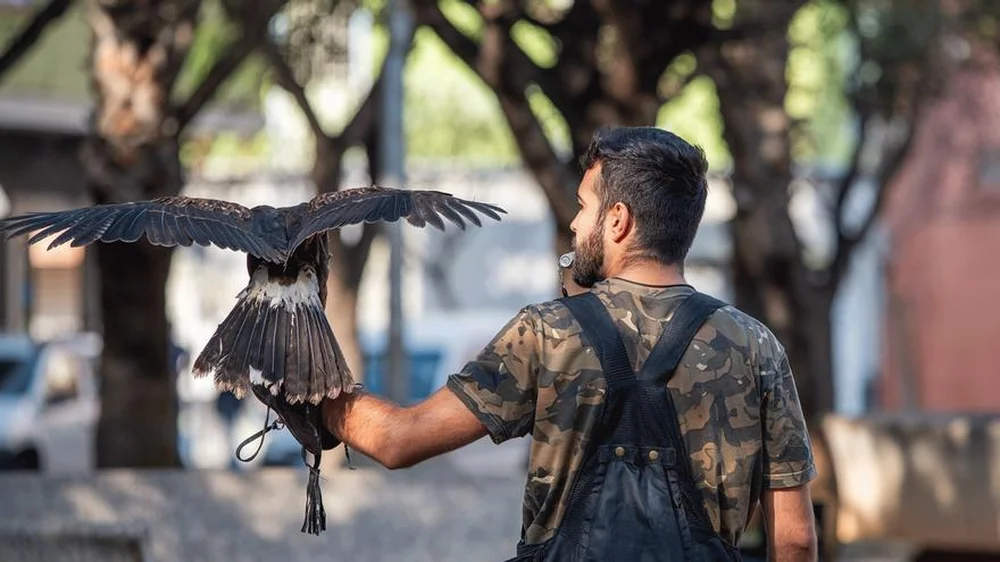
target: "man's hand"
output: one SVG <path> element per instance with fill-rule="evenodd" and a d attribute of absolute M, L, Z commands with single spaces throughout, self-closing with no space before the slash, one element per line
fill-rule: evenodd
<path fill-rule="evenodd" d="M 390 469 L 405 468 L 476 441 L 487 434 L 487 429 L 449 389 L 441 388 L 426 400 L 411 407 L 402 407 L 358 390 L 323 402 L 322 416 L 327 429 L 350 447 L 363 453 Z"/>
<path fill-rule="evenodd" d="M 790 488 L 764 490 L 761 500 L 767 529 L 769 562 L 811 562 L 817 560 L 817 541 L 814 517 L 809 484 Z"/>

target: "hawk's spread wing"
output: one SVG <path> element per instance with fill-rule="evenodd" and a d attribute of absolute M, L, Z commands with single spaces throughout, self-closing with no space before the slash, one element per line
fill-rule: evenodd
<path fill-rule="evenodd" d="M 344 190 L 320 195 L 310 201 L 300 228 L 289 248 L 295 248 L 311 236 L 325 231 L 357 223 L 382 221 L 393 222 L 404 217 L 411 225 L 422 227 L 429 224 L 440 230 L 444 229 L 444 218 L 463 230 L 468 222 L 481 227 L 481 222 L 477 212 L 498 221 L 501 213 L 507 213 L 504 209 L 493 205 L 461 199 L 444 192 L 423 190 L 413 190 L 376 187 L 367 187 Z"/>
<path fill-rule="evenodd" d="M 97 242 L 134 242 L 144 235 L 151 244 L 162 246 L 189 246 L 193 243 L 204 245 L 214 244 L 219 247 L 248 253 L 261 258 L 279 261 L 283 258 L 282 254 L 250 230 L 252 212 L 245 207 L 231 202 L 176 196 L 141 202 L 103 205 L 58 212 L 35 212 L 0 221 L 0 232 L 6 232 L 7 238 L 36 231 L 29 240 L 30 245 L 62 231 L 49 245 L 49 249 L 71 242 L 71 246 L 82 246 Z"/>

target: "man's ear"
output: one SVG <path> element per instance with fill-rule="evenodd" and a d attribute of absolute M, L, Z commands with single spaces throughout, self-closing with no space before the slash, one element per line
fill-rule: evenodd
<path fill-rule="evenodd" d="M 607 213 L 605 229 L 608 235 L 613 242 L 618 243 L 622 242 L 630 233 L 634 226 L 634 219 L 630 211 L 627 206 L 620 202 L 616 202 Z"/>

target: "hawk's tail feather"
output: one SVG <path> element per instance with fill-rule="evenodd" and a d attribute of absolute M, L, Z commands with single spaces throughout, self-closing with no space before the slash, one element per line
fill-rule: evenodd
<path fill-rule="evenodd" d="M 267 278 L 266 272 L 254 274 L 249 286 L 240 294 L 237 304 L 219 326 L 195 361 L 193 370 L 196 377 L 213 375 L 217 389 L 231 391 L 240 399 L 250 392 L 252 384 L 263 384 L 276 393 L 281 392 L 289 403 L 307 402 L 316 405 L 325 397 L 335 398 L 342 392 L 350 392 L 354 385 L 353 378 L 327 319 L 310 271 L 299 275 L 295 282 Z"/>

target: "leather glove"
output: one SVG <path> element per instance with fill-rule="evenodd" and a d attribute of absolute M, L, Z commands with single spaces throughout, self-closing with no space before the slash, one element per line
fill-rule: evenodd
<path fill-rule="evenodd" d="M 341 440 L 327 429 L 323 420 L 321 404 L 313 405 L 305 402 L 294 404 L 287 402 L 283 395 L 274 395 L 264 385 L 254 384 L 252 389 L 257 398 L 275 412 L 292 435 L 306 450 L 315 456 L 320 454 L 324 450 L 329 450 L 335 448 L 341 444 Z"/>

